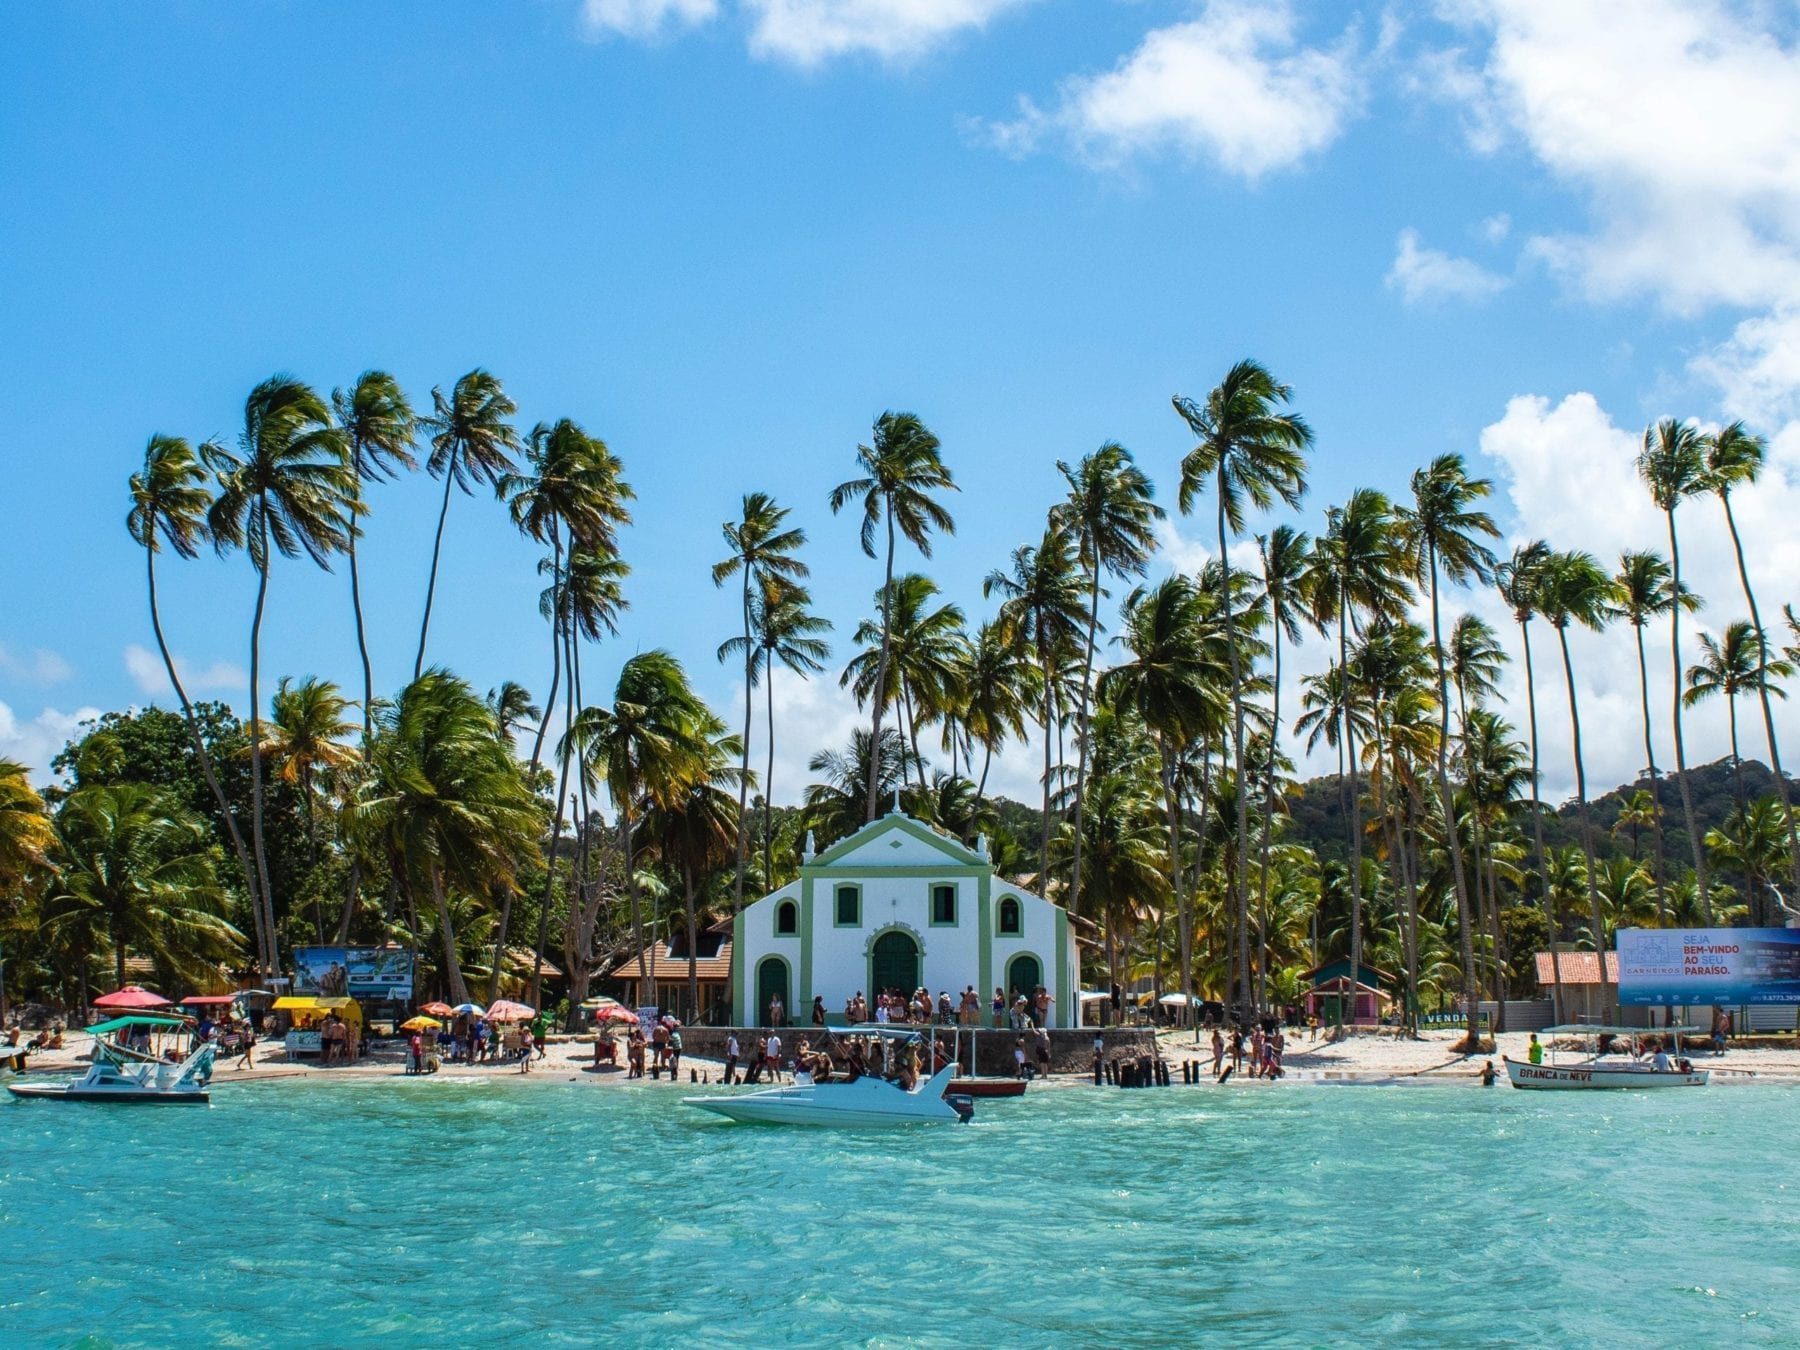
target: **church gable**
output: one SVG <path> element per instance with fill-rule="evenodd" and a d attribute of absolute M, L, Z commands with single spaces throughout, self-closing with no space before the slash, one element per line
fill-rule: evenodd
<path fill-rule="evenodd" d="M 903 867 L 980 866 L 987 861 L 979 854 L 919 823 L 902 816 L 890 815 L 869 824 L 812 859 L 813 866 L 846 873 Z"/>

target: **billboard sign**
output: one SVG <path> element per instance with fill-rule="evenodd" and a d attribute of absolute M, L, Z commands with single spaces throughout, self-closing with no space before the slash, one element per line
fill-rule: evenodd
<path fill-rule="evenodd" d="M 294 950 L 295 970 L 294 994 L 405 1002 L 411 1000 L 414 980 L 413 952 L 397 948 L 298 947 Z"/>
<path fill-rule="evenodd" d="M 1621 929 L 1617 934 L 1620 1003 L 1628 1005 L 1648 1006 L 1785 1004 L 1800 1002 L 1800 928 L 1703 928 L 1699 929 Z"/>

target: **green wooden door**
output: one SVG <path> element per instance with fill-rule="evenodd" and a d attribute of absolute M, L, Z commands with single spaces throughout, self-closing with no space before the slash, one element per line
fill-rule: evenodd
<path fill-rule="evenodd" d="M 788 965 L 782 958 L 770 956 L 763 959 L 757 967 L 757 998 L 755 1007 L 750 1010 L 752 1023 L 758 1025 L 767 1024 L 771 999 L 779 995 L 784 1011 L 783 1017 L 791 1021 L 793 1014 L 790 997 Z"/>
<path fill-rule="evenodd" d="M 1013 958 L 1007 967 L 1007 996 L 1009 1000 L 1021 993 L 1030 1001 L 1039 986 L 1043 984 L 1042 969 L 1037 957 L 1027 954 L 1021 954 Z M 1035 1006 L 1031 1016 L 1036 1017 Z"/>
<path fill-rule="evenodd" d="M 918 945 L 908 933 L 891 931 L 876 938 L 871 955 L 871 997 L 882 991 L 892 989 L 909 998 L 918 987 L 920 969 Z"/>

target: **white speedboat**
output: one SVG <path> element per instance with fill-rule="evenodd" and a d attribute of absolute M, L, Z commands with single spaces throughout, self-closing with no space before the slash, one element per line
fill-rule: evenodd
<path fill-rule="evenodd" d="M 803 1074 L 796 1084 L 742 1094 L 686 1097 L 684 1103 L 742 1122 L 847 1127 L 881 1127 L 966 1121 L 972 1114 L 973 1104 L 965 1097 L 947 1099 L 945 1093 L 957 1068 L 953 1062 L 908 1092 L 876 1075 L 812 1084 Z"/>
<path fill-rule="evenodd" d="M 1560 1061 L 1552 1051 L 1551 1062 L 1536 1064 L 1503 1058 L 1512 1087 L 1535 1090 L 1592 1090 L 1653 1089 L 1705 1086 L 1710 1082 L 1710 1070 L 1697 1069 L 1679 1055 L 1680 1035 L 1695 1033 L 1695 1027 L 1650 1028 L 1598 1027 L 1574 1025 L 1547 1028 L 1544 1035 L 1580 1036 L 1597 1041 L 1587 1057 L 1576 1061 Z M 1669 1068 L 1657 1068 L 1652 1060 L 1636 1057 L 1636 1040 L 1646 1034 L 1658 1037 L 1669 1036 L 1677 1052 L 1668 1060 Z M 1625 1038 L 1633 1043 L 1633 1056 L 1599 1056 L 1597 1040 L 1603 1036 Z"/>
<path fill-rule="evenodd" d="M 208 1088 L 217 1046 L 208 1041 L 180 1061 L 146 1057 L 96 1037 L 89 1071 L 79 1079 L 62 1083 L 6 1083 L 7 1090 L 15 1096 L 26 1098 L 154 1104 L 208 1104 Z"/>

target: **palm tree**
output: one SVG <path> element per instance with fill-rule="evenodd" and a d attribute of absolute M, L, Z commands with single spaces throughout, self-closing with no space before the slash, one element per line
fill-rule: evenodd
<path fill-rule="evenodd" d="M 1271 741 L 1262 790 L 1262 825 L 1259 846 L 1259 912 L 1263 943 L 1258 966 L 1263 978 L 1262 995 L 1267 999 L 1270 863 L 1270 848 L 1276 805 L 1275 777 L 1280 755 L 1282 644 L 1283 635 L 1296 644 L 1301 640 L 1303 622 L 1309 618 L 1304 593 L 1311 548 L 1310 536 L 1283 524 L 1266 536 L 1257 537 L 1264 605 L 1273 628 L 1270 731 Z"/>
<path fill-rule="evenodd" d="M 1779 927 L 1787 917 L 1768 902 L 1775 878 L 1784 869 L 1787 829 L 1786 812 L 1774 798 L 1764 798 L 1752 803 L 1735 803 L 1720 827 L 1708 831 L 1705 842 L 1709 850 L 1723 866 L 1743 878 L 1744 894 L 1753 918 Z"/>
<path fill-rule="evenodd" d="M 1599 633 L 1617 614 L 1610 577 L 1592 555 L 1582 552 L 1557 552 L 1546 561 L 1538 579 L 1537 607 L 1558 633 L 1571 721 L 1572 748 L 1590 909 L 1596 935 L 1605 931 L 1596 888 L 1595 856 L 1587 792 L 1577 691 L 1568 641 L 1568 627 L 1574 622 Z M 1608 1001 L 1604 963 L 1599 971 L 1602 1006 Z"/>
<path fill-rule="evenodd" d="M 1795 668 L 1784 660 L 1765 661 L 1766 643 L 1747 620 L 1730 623 L 1720 640 L 1702 632 L 1700 640 L 1704 654 L 1701 660 L 1687 670 L 1687 686 L 1682 698 L 1687 708 L 1722 693 L 1727 699 L 1729 736 L 1738 805 L 1746 800 L 1739 747 L 1736 702 L 1738 695 L 1750 690 L 1759 690 L 1763 697 L 1785 697 L 1785 691 L 1772 683 L 1771 677 L 1787 678 Z"/>
<path fill-rule="evenodd" d="M 1327 510 L 1327 532 L 1315 541 L 1309 585 L 1316 623 L 1337 622 L 1340 671 L 1349 672 L 1349 628 L 1361 616 L 1396 616 L 1403 612 L 1412 592 L 1405 579 L 1406 561 L 1394 523 L 1393 507 L 1385 495 L 1374 489 L 1356 489 L 1343 507 Z M 1339 704 L 1343 725 L 1343 754 L 1349 775 L 1351 931 L 1350 954 L 1353 972 L 1360 971 L 1362 960 L 1362 824 L 1356 747 L 1355 684 L 1346 674 Z"/>
<path fill-rule="evenodd" d="M 235 815 L 222 787 L 161 625 L 155 562 L 164 541 L 181 557 L 193 559 L 207 536 L 206 513 L 211 503 L 206 469 L 187 440 L 154 434 L 147 445 L 143 469 L 130 477 L 132 507 L 127 520 L 132 538 L 145 549 L 149 604 L 152 627 L 168 678 L 176 695 L 203 774 L 223 820 L 249 896 L 259 961 L 266 950 L 262 906 L 258 901 L 257 874 Z"/>
<path fill-rule="evenodd" d="M 48 865 L 48 855 L 54 836 L 41 796 L 32 788 L 25 764 L 0 757 L 0 900 L 21 886 L 28 873 Z M 0 1024 L 5 1024 L 7 1011 L 4 977 L 4 952 L 0 950 Z M 0 914 L 8 913 L 8 908 L 0 908 Z"/>
<path fill-rule="evenodd" d="M 767 493 L 745 493 L 740 521 L 724 523 L 721 529 L 732 554 L 712 567 L 712 580 L 717 587 L 736 574 L 741 580 L 741 651 L 744 662 L 744 726 L 739 776 L 738 835 L 733 901 L 733 913 L 742 908 L 748 832 L 747 792 L 749 779 L 748 750 L 752 718 L 752 693 L 755 681 L 756 645 L 753 641 L 753 588 L 772 578 L 797 584 L 808 575 L 808 567 L 793 555 L 805 542 L 804 530 L 784 527 L 790 509 L 781 507 Z M 720 648 L 719 660 L 727 659 L 729 643 Z"/>
<path fill-rule="evenodd" d="M 1709 482 L 1721 501 L 1733 546 L 1736 563 L 1750 616 L 1751 629 L 1761 643 L 1767 640 L 1758 604 L 1748 573 L 1744 550 L 1731 503 L 1732 488 L 1757 482 L 1766 458 L 1766 441 L 1747 432 L 1741 422 L 1734 422 L 1702 440 Z M 1800 824 L 1795 821 L 1787 781 L 1782 768 L 1771 703 L 1771 691 L 1778 693 L 1764 678 L 1757 685 L 1773 776 L 1787 825 L 1791 882 L 1800 895 Z M 1765 647 L 1760 656 L 1766 662 L 1769 656 Z"/>
<path fill-rule="evenodd" d="M 933 530 L 954 534 L 954 520 L 931 493 L 959 490 L 941 459 L 941 444 L 915 414 L 888 412 L 876 419 L 872 444 L 858 446 L 857 462 L 864 476 L 843 482 L 832 490 L 829 500 L 833 514 L 859 498 L 864 508 L 859 540 L 866 556 L 875 558 L 875 532 L 885 521 L 886 547 L 884 584 L 881 593 L 883 641 L 874 688 L 886 689 L 889 642 L 889 606 L 892 594 L 896 530 L 913 543 L 927 559 L 931 556 L 930 537 Z M 866 820 L 874 820 L 877 814 L 877 747 L 881 744 L 882 700 L 874 700 L 867 778 Z"/>
<path fill-rule="evenodd" d="M 697 973 L 698 923 L 697 895 L 700 882 L 730 859 L 736 840 L 743 836 L 737 815 L 738 804 L 728 789 L 740 771 L 729 763 L 729 756 L 738 750 L 735 737 L 721 735 L 714 740 L 709 753 L 691 781 L 666 803 L 652 807 L 645 822 L 647 835 L 655 840 L 658 854 L 667 869 L 680 876 L 685 904 L 689 1002 L 684 1016 L 692 1021 L 700 1013 Z"/>
<path fill-rule="evenodd" d="M 1236 855 L 1241 859 L 1248 856 L 1248 780 L 1245 773 L 1243 679 L 1233 609 L 1228 537 L 1243 533 L 1246 503 L 1264 512 L 1278 499 L 1296 510 L 1305 491 L 1306 452 L 1313 434 L 1302 417 L 1279 410 L 1291 401 L 1291 391 L 1254 360 L 1236 363 L 1200 405 L 1177 394 L 1172 403 L 1198 442 L 1182 461 L 1178 506 L 1185 516 L 1211 477 L 1216 498 L 1218 556 L 1221 569 L 1222 623 L 1230 662 L 1233 717 L 1233 765 L 1240 784 L 1236 796 Z M 1240 945 L 1238 978 L 1249 998 L 1249 965 L 1247 903 L 1242 867 L 1231 879 Z"/>
<path fill-rule="evenodd" d="M 1184 993 L 1191 993 L 1191 935 L 1182 885 L 1177 765 L 1185 745 L 1218 732 L 1221 720 L 1220 665 L 1208 636 L 1210 623 L 1202 595 L 1189 580 L 1177 574 L 1148 589 L 1138 588 L 1125 602 L 1120 640 L 1133 659 L 1109 669 L 1100 680 L 1100 697 L 1108 706 L 1131 713 L 1149 730 L 1156 743 L 1166 821 L 1170 891 L 1182 915 L 1180 960 Z M 1117 944 L 1110 926 L 1107 936 L 1107 963 L 1117 979 Z"/>
<path fill-rule="evenodd" d="M 1010 640 L 1004 625 L 999 620 L 981 624 L 975 635 L 959 652 L 955 681 L 960 694 L 960 718 L 971 743 L 983 746 L 983 765 L 976 787 L 977 802 L 985 798 L 985 786 L 993 755 L 1010 736 L 1022 740 L 1036 694 L 1039 674 L 1019 645 Z"/>
<path fill-rule="evenodd" d="M 1539 879 L 1539 895 L 1548 930 L 1556 1008 L 1560 1011 L 1566 1007 L 1560 971 L 1559 923 L 1552 899 L 1548 869 L 1550 856 L 1545 843 L 1542 805 L 1538 796 L 1541 781 L 1530 621 L 1542 613 L 1540 594 L 1542 576 L 1553 555 L 1543 540 L 1516 547 L 1508 560 L 1495 567 L 1495 583 L 1500 595 L 1512 610 L 1521 632 L 1524 661 L 1530 755 L 1531 816 L 1534 836 L 1534 856 Z"/>
<path fill-rule="evenodd" d="M 126 956 L 131 950 L 149 956 L 190 980 L 216 971 L 216 962 L 237 952 L 243 936 L 222 917 L 226 899 L 216 880 L 206 823 L 160 790 L 143 784 L 122 783 L 79 788 L 62 803 L 54 821 L 54 876 L 45 907 L 47 928 L 74 928 L 109 942 L 114 956 L 114 980 L 124 985 Z"/>
<path fill-rule="evenodd" d="M 833 623 L 810 612 L 811 597 L 805 588 L 782 581 L 779 577 L 765 577 L 753 618 L 753 637 L 759 649 L 758 668 L 769 677 L 765 682 L 767 757 L 763 788 L 763 861 L 765 881 L 773 876 L 772 792 L 775 743 L 773 672 L 777 663 L 803 678 L 820 672 L 831 651 L 828 642 L 816 635 L 830 631 Z"/>
<path fill-rule="evenodd" d="M 417 469 L 413 449 L 417 426 L 415 414 L 397 379 L 384 371 L 372 370 L 363 372 L 349 390 L 334 389 L 330 398 L 360 489 L 351 509 L 346 550 L 351 582 L 354 622 L 363 675 L 363 758 L 368 758 L 374 699 L 372 667 L 368 649 L 355 543 L 360 534 L 358 518 L 367 500 L 361 488 L 368 483 L 396 477 L 399 471 Z"/>
<path fill-rule="evenodd" d="M 893 579 L 886 604 L 876 597 L 885 614 L 888 658 L 884 666 L 879 657 L 884 635 L 882 618 L 863 620 L 851 638 L 864 649 L 849 661 L 840 679 L 840 685 L 852 688 L 859 705 L 872 697 L 899 706 L 896 726 L 902 725 L 911 747 L 913 761 L 924 788 L 924 764 L 919 752 L 918 727 L 921 720 L 934 720 L 945 713 L 953 701 L 955 674 L 963 643 L 964 612 L 953 603 L 930 607 L 939 593 L 936 584 L 923 575 L 912 573 Z M 886 686 L 876 688 L 876 674 L 885 668 Z"/>
<path fill-rule="evenodd" d="M 1088 719 L 1103 572 L 1122 577 L 1142 575 L 1155 546 L 1154 525 L 1165 514 L 1153 501 L 1154 487 L 1123 446 L 1109 440 L 1073 468 L 1060 459 L 1056 465 L 1069 487 L 1068 497 L 1053 509 L 1060 521 L 1077 539 L 1077 555 L 1089 583 L 1089 607 L 1082 678 L 1078 687 L 1077 730 L 1078 753 L 1069 907 L 1078 912 L 1082 870 L 1084 796 L 1089 752 Z"/>
<path fill-rule="evenodd" d="M 358 500 L 358 483 L 343 432 L 332 424 L 329 407 L 314 390 L 291 377 L 277 374 L 256 387 L 246 401 L 244 426 L 236 453 L 212 443 L 201 452 L 218 474 L 220 491 L 208 511 L 208 528 L 217 551 L 244 546 L 259 577 L 252 623 L 249 682 L 252 788 L 252 840 L 257 879 L 252 898 L 259 896 L 263 911 L 262 933 L 268 947 L 259 956 L 265 973 L 279 969 L 274 906 L 265 850 L 260 693 L 260 640 L 271 565 L 271 547 L 289 559 L 304 551 L 319 567 L 329 570 L 329 556 L 348 547 Z"/>
<path fill-rule="evenodd" d="M 544 712 L 533 701 L 529 690 L 516 681 L 506 680 L 497 688 L 489 691 L 486 702 L 495 719 L 500 734 L 507 743 L 512 743 L 520 726 L 541 721 Z"/>
<path fill-rule="evenodd" d="M 1658 916 L 1666 915 L 1666 866 L 1660 796 L 1660 778 L 1655 755 L 1648 687 L 1645 627 L 1649 619 L 1672 612 L 1677 602 L 1669 564 L 1654 551 L 1628 551 L 1620 554 L 1620 567 L 1614 578 L 1615 602 L 1633 628 L 1637 654 L 1644 741 L 1651 786 L 1654 857 L 1653 876 Z M 1690 613 L 1700 610 L 1700 598 L 1684 589 L 1679 604 Z"/>
<path fill-rule="evenodd" d="M 351 811 L 353 829 L 381 843 L 414 910 L 421 890 L 433 902 L 450 1000 L 459 1004 L 468 998 L 448 895 L 452 889 L 473 898 L 516 885 L 517 860 L 535 846 L 541 826 L 541 809 L 488 707 L 463 680 L 434 668 L 404 688 L 396 700 L 380 709 L 371 777 Z"/>
<path fill-rule="evenodd" d="M 824 778 L 809 784 L 804 792 L 804 815 L 810 832 L 817 832 L 821 848 L 850 835 L 865 822 L 863 800 L 866 768 L 872 755 L 869 731 L 857 728 L 846 750 L 817 752 L 808 762 L 809 771 Z M 904 737 L 897 730 L 886 728 L 875 757 L 878 767 L 878 790 L 884 798 L 903 789 L 909 772 L 909 754 Z"/>
<path fill-rule="evenodd" d="M 1021 545 L 1011 556 L 1011 572 L 993 571 L 983 582 L 984 598 L 998 592 L 1003 598 L 998 620 L 1017 649 L 1035 649 L 1042 702 L 1040 720 L 1044 734 L 1043 819 L 1039 863 L 1040 879 L 1047 873 L 1051 822 L 1052 764 L 1051 759 L 1058 681 L 1057 670 L 1065 654 L 1074 650 L 1082 622 L 1073 540 L 1053 519 L 1038 546 Z"/>
<path fill-rule="evenodd" d="M 519 449 L 518 435 L 508 420 L 518 409 L 494 375 L 478 368 L 457 380 L 448 398 L 435 386 L 432 392 L 434 411 L 422 424 L 431 435 L 432 449 L 427 464 L 429 473 L 446 481 L 436 531 L 413 679 L 417 681 L 423 669 L 443 537 L 453 484 L 472 495 L 474 482 L 499 487 L 502 477 L 514 471 L 513 453 Z"/>
<path fill-rule="evenodd" d="M 1446 453 L 1412 476 L 1414 506 L 1398 513 L 1415 573 L 1429 586 L 1439 714 L 1437 777 L 1460 931 L 1468 1047 L 1476 1048 L 1478 1006 L 1471 912 L 1453 789 L 1448 769 L 1450 701 L 1448 673 L 1440 619 L 1440 572 L 1458 584 L 1489 581 L 1497 559 L 1480 539 L 1500 536 L 1491 516 L 1474 506 L 1491 492 L 1491 480 L 1469 477 L 1462 455 Z M 1504 1002 L 1503 991 L 1497 990 L 1497 1000 Z"/>
<path fill-rule="evenodd" d="M 264 749 L 272 779 L 294 786 L 301 796 L 312 865 L 316 867 L 320 860 L 315 804 L 322 776 L 328 780 L 350 766 L 357 756 L 340 741 L 356 729 L 343 715 L 353 705 L 342 697 L 336 684 L 310 677 L 295 684 L 290 676 L 282 676 L 273 700 L 271 721 L 264 730 Z M 317 941 L 324 943 L 323 921 L 315 895 L 314 914 Z"/>
<path fill-rule="evenodd" d="M 1665 513 L 1670 550 L 1670 588 L 1675 595 L 1682 595 L 1680 554 L 1675 514 L 1681 501 L 1710 488 L 1700 436 L 1692 425 L 1667 417 L 1645 431 L 1636 467 L 1658 508 Z M 1671 624 L 1672 702 L 1676 766 L 1685 823 L 1693 852 L 1696 892 L 1707 920 L 1711 924 L 1711 901 L 1704 846 L 1693 808 L 1692 791 L 1686 772 L 1682 693 L 1683 671 L 1680 640 L 1680 605 L 1669 610 Z"/>
<path fill-rule="evenodd" d="M 644 809 L 668 808 L 713 771 L 715 744 L 727 729 L 692 689 L 680 663 L 666 651 L 657 649 L 631 657 L 620 670 L 612 708 L 587 707 L 577 715 L 567 735 L 579 754 L 584 779 L 604 782 L 618 814 L 623 866 L 641 982 L 649 977 L 644 965 L 644 930 L 636 866 L 635 824 Z"/>

